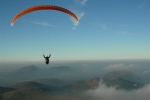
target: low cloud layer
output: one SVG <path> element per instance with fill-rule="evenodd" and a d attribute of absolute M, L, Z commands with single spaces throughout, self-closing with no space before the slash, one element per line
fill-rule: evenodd
<path fill-rule="evenodd" d="M 143 88 L 136 90 L 129 91 L 125 90 L 117 90 L 116 87 L 106 87 L 106 85 L 101 82 L 103 81 L 101 81 L 98 88 L 94 90 L 90 90 L 85 93 L 93 98 L 93 100 L 149 100 L 150 98 L 150 94 L 149 96 L 150 90 L 150 84 L 144 86 Z"/>
<path fill-rule="evenodd" d="M 127 65 L 126 65 L 123 63 L 119 63 L 117 64 L 110 64 L 110 65 L 103 68 L 103 70 L 108 72 L 113 71 L 131 71 L 136 69 L 137 68 L 136 65 L 131 64 Z"/>

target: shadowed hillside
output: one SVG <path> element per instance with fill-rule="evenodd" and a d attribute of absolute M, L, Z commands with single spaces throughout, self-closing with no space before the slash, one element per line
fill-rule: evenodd
<path fill-rule="evenodd" d="M 144 83 L 140 81 L 142 81 L 142 78 L 136 76 L 132 73 L 128 71 L 113 71 L 111 72 L 107 73 L 109 74 L 104 75 L 103 79 L 104 77 L 104 79 L 108 79 L 121 78 L 127 80 L 134 81 L 132 82 Z"/>
<path fill-rule="evenodd" d="M 2 94 L 6 92 L 16 90 L 13 88 L 5 87 L 1 87 L 0 85 L 0 94 Z"/>
<path fill-rule="evenodd" d="M 32 81 L 24 81 L 26 82 L 21 82 L 12 86 L 12 87 L 16 89 L 29 88 L 42 88 L 53 89 L 55 88 L 49 85 L 45 85 Z"/>
<path fill-rule="evenodd" d="M 54 78 L 44 78 L 42 79 L 35 79 L 34 81 L 39 83 L 47 85 L 55 86 L 59 87 L 57 86 L 61 86 L 71 83 L 66 81 L 56 79 Z"/>

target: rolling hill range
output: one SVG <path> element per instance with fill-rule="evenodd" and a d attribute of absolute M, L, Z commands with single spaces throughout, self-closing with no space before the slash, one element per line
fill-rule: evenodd
<path fill-rule="evenodd" d="M 6 92 L 16 90 L 13 88 L 5 87 L 1 87 L 0 85 L 0 94 L 2 94 Z"/>
<path fill-rule="evenodd" d="M 65 98 L 65 100 L 73 99 L 74 100 L 79 100 L 77 99 L 82 98 L 82 100 L 83 100 L 83 97 L 78 96 L 79 92 L 78 93 L 76 92 L 72 93 L 72 91 L 67 91 L 66 87 L 65 85 L 62 89 L 62 87 L 55 87 L 41 84 L 36 82 L 31 81 L 27 81 L 25 82 L 17 83 L 11 87 L 15 89 L 12 91 L 8 91 L 4 92 L 1 96 L 1 100 L 44 100 L 42 99 L 46 100 L 50 100 L 48 99 L 55 100 L 60 100 L 61 98 Z M 85 98 L 84 100 L 86 100 Z"/>
<path fill-rule="evenodd" d="M 3 87 L 2 86 L 1 91 L 3 91 L 1 94 L 1 100 L 40 100 L 42 99 L 47 100 L 51 99 L 52 100 L 60 100 L 60 98 L 65 98 L 65 100 L 71 100 L 69 99 L 76 100 L 87 100 L 87 97 L 81 96 L 82 92 L 93 89 L 96 89 L 99 85 L 99 84 L 102 79 L 98 78 L 94 78 L 84 81 L 70 82 L 66 82 L 61 80 L 56 79 L 52 79 L 46 78 L 48 79 L 38 79 L 37 81 L 41 82 L 40 83 L 33 81 L 25 81 L 15 84 L 10 88 L 7 89 Z M 131 90 L 140 88 L 144 85 L 130 81 L 120 78 L 116 78 L 112 77 L 114 78 L 107 78 L 103 79 L 103 84 L 106 84 L 107 87 L 114 86 L 118 85 L 118 89 L 120 89 Z M 60 82 L 60 84 L 50 85 L 55 83 Z M 49 82 L 49 85 L 44 83 Z M 65 82 L 65 84 L 63 83 Z M 138 85 L 135 85 L 136 84 Z M 7 91 L 4 91 L 5 90 Z"/>
<path fill-rule="evenodd" d="M 37 67 L 33 65 L 29 66 L 23 67 L 19 69 L 14 71 L 9 74 L 2 77 L 0 82 L 0 86 L 10 86 L 14 84 L 22 81 L 31 80 L 39 79 L 48 78 L 57 77 L 55 76 L 60 77 L 65 74 L 68 75 L 76 70 L 74 70 L 74 69 L 68 66 L 62 66 L 54 67 L 47 69 L 42 69 Z"/>
<path fill-rule="evenodd" d="M 112 87 L 117 86 L 116 90 L 117 89 L 121 89 L 129 91 L 130 90 L 136 90 L 143 87 L 144 85 L 138 82 L 138 78 L 140 81 L 140 78 L 135 76 L 135 75 L 130 72 L 126 71 L 113 71 L 106 74 L 103 78 L 97 77 L 92 78 L 87 80 L 78 81 L 74 81 L 72 82 L 61 79 L 54 78 L 53 76 L 60 76 L 60 78 L 63 74 L 65 77 L 69 75 L 71 74 L 69 73 L 76 73 L 76 70 L 68 66 L 64 66 L 54 67 L 47 69 L 38 68 L 38 67 L 31 65 L 33 66 L 27 66 L 19 69 L 5 76 L 3 79 L 1 78 L 0 84 L 4 84 L 9 86 L 5 87 L 0 87 L 0 100 L 59 100 L 62 98 L 65 100 L 91 100 L 83 95 L 85 91 L 97 89 L 99 86 L 99 84 L 104 84 L 108 87 Z"/>
<path fill-rule="evenodd" d="M 41 84 L 33 81 L 23 81 L 25 82 L 21 82 L 16 84 L 12 86 L 12 88 L 17 89 L 30 88 L 40 88 L 43 89 L 41 88 L 45 89 L 56 90 L 56 88 L 52 86 L 48 85 Z"/>
<path fill-rule="evenodd" d="M 69 80 L 71 80 L 70 82 L 74 79 L 79 78 L 80 78 L 80 74 L 73 68 L 68 66 L 64 66 L 52 67 L 47 69 L 43 69 L 35 66 L 33 65 L 29 66 L 23 67 L 8 74 L 0 78 L 0 86 L 10 86 L 16 83 L 24 81 L 33 81 L 41 83 L 47 85 L 54 85 L 52 86 L 58 85 L 62 85 L 63 82 L 63 85 L 68 84 Z M 100 77 L 104 79 L 109 78 L 120 78 L 131 81 L 144 84 L 145 82 L 144 80 L 139 77 L 138 77 L 132 73 L 127 71 L 112 71 L 114 72 L 110 72 L 102 77 Z M 51 83 L 52 79 L 54 81 L 56 81 L 55 84 L 53 84 Z M 59 79 L 59 82 L 57 82 L 57 80 L 54 79 Z M 72 80 L 71 74 L 73 77 L 73 79 Z"/>
<path fill-rule="evenodd" d="M 144 78 L 141 78 L 128 71 L 114 71 L 110 72 L 103 76 L 104 79 L 113 79 L 118 78 L 116 79 L 120 78 L 134 82 L 135 82 L 143 84 L 145 83 L 143 79 Z"/>

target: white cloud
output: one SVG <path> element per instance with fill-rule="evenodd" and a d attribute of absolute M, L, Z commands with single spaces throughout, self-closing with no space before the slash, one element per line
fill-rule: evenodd
<path fill-rule="evenodd" d="M 85 5 L 88 0 L 74 0 L 74 2 L 80 4 L 81 5 Z"/>
<path fill-rule="evenodd" d="M 75 21 L 72 17 L 71 20 L 73 22 L 74 26 L 72 29 L 75 30 L 77 28 L 75 27 L 79 25 L 79 21 L 85 14 L 85 12 L 82 12 L 75 10 L 74 11 L 78 18 L 78 21 Z M 88 0 L 74 0 L 74 2 L 83 6 L 85 5 Z"/>
<path fill-rule="evenodd" d="M 52 27 L 54 26 L 46 22 L 40 22 L 42 23 L 38 22 L 29 22 L 31 23 L 44 26 Z"/>
<path fill-rule="evenodd" d="M 138 7 L 138 9 L 143 8 L 145 5 L 145 3 L 141 3 Z"/>
<path fill-rule="evenodd" d="M 79 21 L 77 21 L 73 18 L 71 16 L 71 21 L 72 21 L 74 25 L 73 30 L 77 29 L 75 27 L 79 25 L 79 23 L 80 19 L 86 14 L 83 12 L 78 13 L 80 12 L 76 13 L 77 16 Z"/>
<path fill-rule="evenodd" d="M 74 26 L 72 29 L 75 30 L 77 28 L 75 27 L 79 25 L 79 21 L 85 14 L 85 12 L 78 11 L 76 10 L 72 10 L 76 15 L 78 17 L 78 21 L 77 21 L 71 17 L 71 21 L 73 22 Z M 83 6 L 84 5 L 85 5 L 88 0 L 74 0 L 74 2 Z"/>
<path fill-rule="evenodd" d="M 115 33 L 119 34 L 124 35 L 139 35 L 135 33 L 132 33 L 125 31 L 120 32 L 122 31 L 118 32 Z"/>
<path fill-rule="evenodd" d="M 105 30 L 106 30 L 107 27 L 106 24 L 100 24 L 100 27 Z"/>
<path fill-rule="evenodd" d="M 118 64 L 112 64 L 108 66 L 103 68 L 104 71 L 109 71 L 107 72 L 112 71 L 124 71 L 124 70 L 128 71 L 135 70 L 136 69 L 136 65 L 131 65 L 133 64 L 128 65 L 122 64 L 124 63 L 120 63 Z"/>
<path fill-rule="evenodd" d="M 93 98 L 92 100 L 149 100 L 150 98 L 150 94 L 149 96 L 150 90 L 150 84 L 145 86 L 144 87 L 137 90 L 128 91 L 124 90 L 117 90 L 115 85 L 115 87 L 108 87 L 104 84 L 101 82 L 100 83 L 98 88 L 94 90 L 90 90 L 86 92 L 87 95 Z"/>
<path fill-rule="evenodd" d="M 147 70 L 142 73 L 144 75 L 148 75 L 149 73 L 149 71 Z"/>
<path fill-rule="evenodd" d="M 78 14 L 77 15 L 79 20 L 84 16 L 85 12 L 83 12 Z"/>
<path fill-rule="evenodd" d="M 73 21 L 74 27 L 78 26 L 79 22 L 79 21 L 74 20 L 76 19 L 71 18 L 72 23 Z"/>
<path fill-rule="evenodd" d="M 105 30 L 107 29 L 107 25 L 105 24 L 93 24 Z"/>
<path fill-rule="evenodd" d="M 84 4 L 89 0 L 82 0 L 81 3 L 82 5 L 86 5 Z"/>

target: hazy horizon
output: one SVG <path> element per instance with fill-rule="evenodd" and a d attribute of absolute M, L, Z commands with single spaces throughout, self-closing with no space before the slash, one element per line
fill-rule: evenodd
<path fill-rule="evenodd" d="M 149 65 L 150 67 L 150 60 L 146 59 L 148 60 L 131 60 L 127 59 L 129 60 L 94 60 L 96 61 L 90 60 L 81 60 L 69 61 L 49 61 L 51 62 L 47 65 L 43 62 L 45 61 L 39 62 L 31 62 L 33 61 L 27 62 L 10 62 L 4 63 L 6 62 L 0 63 L 0 72 L 2 73 L 14 71 L 24 67 L 31 66 L 35 66 L 42 69 L 48 69 L 61 66 L 67 66 L 76 70 L 78 72 L 76 73 L 72 73 L 72 77 L 74 77 L 74 80 L 76 76 L 81 74 L 81 76 L 84 75 L 84 79 L 86 76 L 86 78 L 91 77 L 89 78 L 96 77 L 100 77 L 112 71 L 127 71 L 131 72 L 140 76 L 143 75 L 140 73 L 144 73 L 145 70 L 149 76 L 150 72 L 148 71 L 150 70 Z"/>
<path fill-rule="evenodd" d="M 52 79 L 50 78 L 61 80 L 66 82 L 70 82 L 87 81 L 93 78 L 97 78 L 104 79 L 108 77 L 111 79 L 118 78 L 118 76 L 122 78 L 123 79 L 127 80 L 127 82 L 134 82 L 138 84 L 143 84 L 144 86 L 140 88 L 135 90 L 132 90 L 120 89 L 118 91 L 116 81 L 111 81 L 114 86 L 108 87 L 101 80 L 98 87 L 95 89 L 89 89 L 80 93 L 71 92 L 67 93 L 60 93 L 52 95 L 46 95 L 42 91 L 43 95 L 39 95 L 40 98 L 47 100 L 51 98 L 53 100 L 54 98 L 60 100 L 60 98 L 64 98 L 66 100 L 69 98 L 74 100 L 78 100 L 82 98 L 82 100 L 88 100 L 85 98 L 89 98 L 89 100 L 95 100 L 99 99 L 106 100 L 136 100 L 140 98 L 142 100 L 149 100 L 150 96 L 148 94 L 150 91 L 150 78 L 149 80 L 150 74 L 150 60 L 139 60 L 135 59 L 137 60 L 107 60 L 91 61 L 87 60 L 83 61 L 65 61 L 57 62 L 53 61 L 48 65 L 46 65 L 43 60 L 43 62 L 18 62 L 0 63 L 0 80 L 1 80 L 6 81 L 6 83 L 2 85 L 0 86 L 7 86 L 7 80 L 9 80 L 9 84 L 13 81 L 13 85 L 16 84 L 17 83 L 29 81 L 33 81 L 37 79 Z M 25 95 L 28 97 L 25 97 L 29 99 L 28 95 Z M 0 83 L 1 85 L 2 81 Z M 38 100 L 38 98 L 35 99 Z M 8 86 L 13 86 L 9 85 Z"/>

